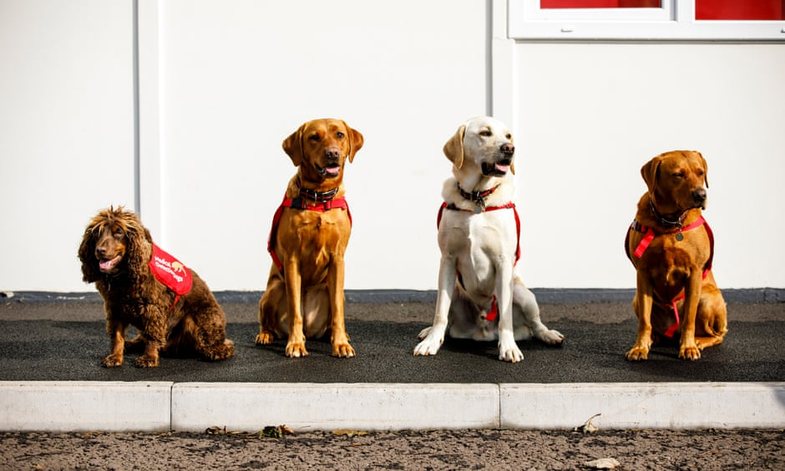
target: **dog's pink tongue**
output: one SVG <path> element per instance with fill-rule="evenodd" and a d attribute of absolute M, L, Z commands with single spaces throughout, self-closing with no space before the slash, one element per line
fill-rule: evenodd
<path fill-rule="evenodd" d="M 509 171 L 510 165 L 504 165 L 497 163 L 495 165 L 496 170 L 500 172 L 505 173 Z"/>
<path fill-rule="evenodd" d="M 106 271 L 111 269 L 113 265 L 113 260 L 106 260 L 104 261 L 100 261 L 99 263 L 99 267 L 102 271 Z"/>
<path fill-rule="evenodd" d="M 334 167 L 327 167 L 324 169 L 327 174 L 334 176 L 338 175 L 340 171 L 340 167 L 336 167 L 338 166 Z"/>

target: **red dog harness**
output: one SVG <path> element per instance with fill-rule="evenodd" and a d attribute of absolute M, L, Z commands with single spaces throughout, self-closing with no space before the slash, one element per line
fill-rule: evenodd
<path fill-rule="evenodd" d="M 633 222 L 628 230 L 625 240 L 625 251 L 629 259 L 633 261 L 629 251 L 629 242 L 630 234 L 633 230 L 645 234 L 631 255 L 637 259 L 641 258 L 657 234 L 652 227 L 641 225 L 637 220 Z M 661 234 L 677 234 L 677 241 L 682 232 L 690 231 L 704 225 L 710 241 L 710 256 L 704 267 L 702 277 L 706 278 L 712 266 L 714 251 L 714 240 L 713 231 L 702 216 L 687 226 L 677 228 L 677 229 L 660 233 Z M 677 303 L 685 299 L 686 296 L 683 288 L 682 291 L 665 306 L 673 311 L 674 315 L 675 321 L 664 333 L 666 337 L 671 338 L 679 328 L 680 322 L 680 317 L 677 307 Z"/>
<path fill-rule="evenodd" d="M 163 284 L 170 290 L 175 293 L 175 298 L 172 307 L 174 307 L 182 296 L 188 294 L 192 288 L 193 280 L 191 271 L 174 257 L 160 248 L 156 245 L 152 243 L 153 253 L 148 265 L 156 280 Z"/>
<path fill-rule="evenodd" d="M 277 209 L 274 215 L 270 233 L 268 239 L 267 249 L 275 265 L 279 271 L 283 272 L 283 264 L 275 252 L 275 247 L 277 232 L 281 217 L 285 208 L 291 208 L 310 211 L 321 212 L 325 212 L 334 209 L 341 209 L 346 211 L 351 225 L 352 219 L 348 204 L 344 197 L 336 198 L 331 197 L 325 201 L 321 201 L 317 200 L 312 203 L 307 203 L 302 196 L 293 199 L 285 196 L 281 204 Z"/>
<path fill-rule="evenodd" d="M 481 206 L 481 212 L 486 212 L 507 209 L 512 209 L 515 219 L 517 236 L 516 241 L 515 264 L 520 260 L 521 256 L 520 243 L 521 225 L 520 218 L 515 205 L 512 201 L 505 204 L 497 206 Z M 447 202 L 443 202 L 438 212 L 437 219 L 437 229 L 439 228 L 443 213 L 445 209 L 472 212 L 472 211 L 459 208 L 453 204 L 448 204 Z M 493 322 L 498 316 L 498 306 L 495 294 L 492 299 L 492 304 L 490 309 L 486 314 L 486 320 Z M 460 273 L 457 274 L 460 280 Z"/>

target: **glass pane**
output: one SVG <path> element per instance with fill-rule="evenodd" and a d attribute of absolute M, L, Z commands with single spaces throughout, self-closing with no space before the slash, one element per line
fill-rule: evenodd
<path fill-rule="evenodd" d="M 661 0 L 541 0 L 540 4 L 541 8 L 546 9 L 571 8 L 574 9 L 604 8 L 661 8 Z"/>
<path fill-rule="evenodd" d="M 696 0 L 696 19 L 701 20 L 781 20 L 785 19 L 785 0 L 748 0 L 744 1 L 734 0 Z"/>

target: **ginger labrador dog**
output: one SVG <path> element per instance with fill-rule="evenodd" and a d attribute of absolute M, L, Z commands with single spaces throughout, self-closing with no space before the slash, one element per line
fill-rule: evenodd
<path fill-rule="evenodd" d="M 653 333 L 669 338 L 680 332 L 679 359 L 698 360 L 704 348 L 722 343 L 728 329 L 726 304 L 716 284 L 711 268 L 713 256 L 713 234 L 701 215 L 706 206 L 708 182 L 706 159 L 697 151 L 671 151 L 653 158 L 642 167 L 641 172 L 649 190 L 640 198 L 635 220 L 627 232 L 625 249 L 637 272 L 637 287 L 632 306 L 638 318 L 638 330 L 635 345 L 625 354 L 628 360 L 646 360 L 651 346 L 654 342 Z"/>
<path fill-rule="evenodd" d="M 256 344 L 270 344 L 276 336 L 288 338 L 285 350 L 286 357 L 301 357 L 309 355 L 305 345 L 306 338 L 321 338 L 330 330 L 333 357 L 355 357 L 355 351 L 349 342 L 344 319 L 344 256 L 351 230 L 351 216 L 344 196 L 343 171 L 346 160 L 352 161 L 364 142 L 362 134 L 338 119 L 320 119 L 307 122 L 283 141 L 283 148 L 298 170 L 289 182 L 283 202 L 276 212 L 267 248 L 274 261 L 265 291 L 259 302 L 259 333 L 256 338 Z"/>
<path fill-rule="evenodd" d="M 432 327 L 425 328 L 419 335 L 421 341 L 414 350 L 414 355 L 436 355 L 447 332 L 454 338 L 481 340 L 498 340 L 500 361 L 518 362 L 524 358 L 516 342 L 533 336 L 550 345 L 560 345 L 565 337 L 557 331 L 549 329 L 541 322 L 539 308 L 534 295 L 525 285 L 514 269 L 520 254 L 519 241 L 520 223 L 514 203 L 514 147 L 510 131 L 499 120 L 480 116 L 463 124 L 444 146 L 443 152 L 452 163 L 453 177 L 445 181 L 442 193 L 444 199 L 438 223 L 438 241 L 441 253 L 436 310 Z"/>

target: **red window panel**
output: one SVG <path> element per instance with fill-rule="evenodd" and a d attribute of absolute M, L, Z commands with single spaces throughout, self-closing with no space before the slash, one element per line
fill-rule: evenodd
<path fill-rule="evenodd" d="M 552 9 L 567 8 L 578 9 L 601 8 L 661 8 L 661 0 L 541 0 L 540 5 L 542 9 Z"/>
<path fill-rule="evenodd" d="M 785 20 L 785 0 L 748 0 L 744 1 L 736 0 L 696 0 L 696 20 Z"/>

